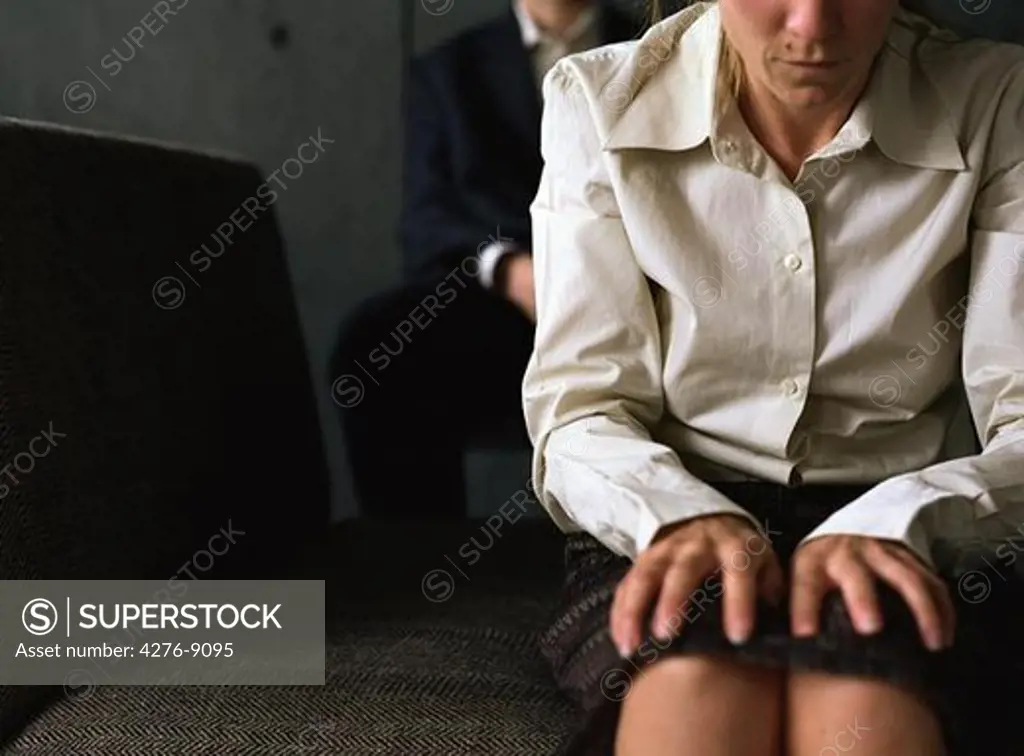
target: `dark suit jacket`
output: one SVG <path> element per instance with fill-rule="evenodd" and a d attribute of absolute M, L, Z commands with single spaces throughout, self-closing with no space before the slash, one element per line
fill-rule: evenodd
<path fill-rule="evenodd" d="M 400 221 L 400 236 L 406 277 L 413 279 L 444 277 L 493 239 L 511 239 L 527 248 L 532 244 L 529 206 L 537 191 L 542 167 L 539 146 L 542 106 L 528 52 L 524 47 L 511 4 L 504 15 L 471 29 L 409 62 L 404 107 L 403 200 Z M 637 21 L 602 1 L 602 37 L 604 44 L 638 37 L 642 27 Z"/>

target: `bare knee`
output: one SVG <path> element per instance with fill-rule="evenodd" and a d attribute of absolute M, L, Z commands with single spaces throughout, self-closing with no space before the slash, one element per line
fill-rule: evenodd
<path fill-rule="evenodd" d="M 706 754 L 712 756 L 731 754 L 776 754 L 781 730 L 780 724 L 783 679 L 781 673 L 704 656 L 672 656 L 634 672 L 629 692 L 623 700 L 615 753 L 619 756 L 638 754 Z"/>
<path fill-rule="evenodd" d="M 941 727 L 937 718 L 926 703 L 907 690 L 873 679 L 800 672 L 791 674 L 787 686 L 786 730 L 791 754 L 795 756 L 837 756 L 858 749 L 880 756 L 899 754 L 907 756 L 941 756 L 945 753 Z"/>

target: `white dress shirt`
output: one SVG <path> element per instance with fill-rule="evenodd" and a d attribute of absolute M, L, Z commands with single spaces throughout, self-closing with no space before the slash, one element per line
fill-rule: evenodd
<path fill-rule="evenodd" d="M 564 34 L 556 36 L 539 27 L 526 10 L 522 0 L 513 0 L 513 11 L 518 23 L 524 48 L 528 51 L 535 80 L 539 92 L 545 75 L 557 61 L 566 55 L 587 50 L 597 46 L 601 43 L 598 3 L 594 3 L 582 12 Z M 523 244 L 499 240 L 485 246 L 479 253 L 479 280 L 487 289 L 493 286 L 495 272 L 499 262 L 504 255 L 522 248 Z"/>
<path fill-rule="evenodd" d="M 642 38 L 563 58 L 544 79 L 541 185 L 531 208 L 538 319 L 535 346 L 523 383 L 525 417 L 534 448 L 533 479 L 540 501 L 564 532 L 587 530 L 615 552 L 635 559 L 663 526 L 703 515 L 730 512 L 756 520 L 705 482 L 748 477 L 785 484 L 863 483 L 873 487 L 805 537 L 854 534 L 902 542 L 933 566 L 931 548 L 937 538 L 990 540 L 1013 530 L 1024 518 L 1024 48 L 987 41 L 960 41 L 918 16 L 898 10 L 866 93 L 833 140 L 805 161 L 795 182 L 789 180 L 748 131 L 719 65 L 721 26 L 717 5 L 701 2 L 654 25 Z M 984 452 L 947 460 L 942 448 L 964 387 Z"/>

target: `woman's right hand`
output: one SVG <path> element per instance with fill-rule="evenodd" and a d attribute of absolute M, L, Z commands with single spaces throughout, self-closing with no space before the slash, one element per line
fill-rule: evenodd
<path fill-rule="evenodd" d="M 701 613 L 701 599 L 708 604 L 722 596 L 723 623 L 726 634 L 733 643 L 743 643 L 753 630 L 758 594 L 773 603 L 780 599 L 785 588 L 784 575 L 770 543 L 743 518 L 731 514 L 704 516 L 663 528 L 648 548 L 641 553 L 617 588 L 611 611 L 610 628 L 616 647 L 624 657 L 633 654 L 640 644 L 644 621 L 654 600 L 657 605 L 651 621 L 651 631 L 656 637 L 666 639 L 679 634 L 685 618 L 694 607 Z M 704 584 L 715 574 L 720 578 L 720 588 L 709 596 Z"/>

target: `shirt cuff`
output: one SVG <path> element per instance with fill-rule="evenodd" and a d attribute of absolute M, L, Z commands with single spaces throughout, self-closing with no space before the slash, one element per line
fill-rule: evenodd
<path fill-rule="evenodd" d="M 488 244 L 479 251 L 479 269 L 478 280 L 485 289 L 493 289 L 496 269 L 502 257 L 519 249 L 516 244 L 506 241 L 496 241 Z"/>
<path fill-rule="evenodd" d="M 658 460 L 658 445 L 640 438 L 630 439 L 624 429 L 605 426 L 605 437 L 596 436 L 591 429 L 581 432 L 578 423 L 557 430 L 550 436 L 541 453 L 534 453 L 534 474 L 541 502 L 549 512 L 557 513 L 556 522 L 570 522 L 588 532 L 612 551 L 635 561 L 651 544 L 663 528 L 700 517 L 730 514 L 746 520 L 754 530 L 770 540 L 769 531 L 755 517 L 709 484 L 693 475 L 680 465 Z M 589 418 L 582 421 L 596 427 L 603 424 L 599 418 Z M 578 453 L 585 451 L 587 459 L 581 458 Z"/>
<path fill-rule="evenodd" d="M 925 514 L 944 515 L 946 519 L 954 518 L 970 520 L 971 506 L 963 497 L 931 485 L 915 476 L 893 478 L 884 481 L 834 513 L 804 538 L 801 544 L 828 535 L 852 535 L 897 542 L 910 550 L 933 571 L 935 567 Z M 952 528 L 953 532 L 965 532 L 966 521 Z"/>
<path fill-rule="evenodd" d="M 758 533 L 770 542 L 771 536 L 769 523 L 762 524 L 750 513 L 727 498 L 710 485 L 701 483 L 691 486 L 687 496 L 665 491 L 650 491 L 645 496 L 645 506 L 641 510 L 635 536 L 635 556 L 643 553 L 665 527 L 680 524 L 701 517 L 727 515 L 732 515 L 744 520 Z"/>

